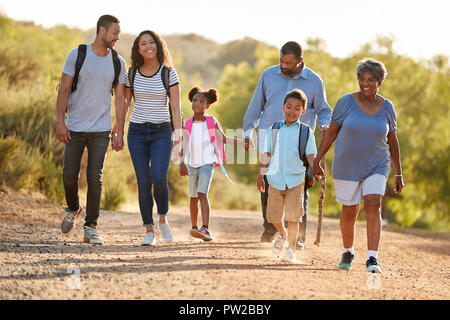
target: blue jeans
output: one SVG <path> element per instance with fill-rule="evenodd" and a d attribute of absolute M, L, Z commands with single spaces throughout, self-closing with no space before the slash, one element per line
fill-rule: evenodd
<path fill-rule="evenodd" d="M 267 221 L 267 210 L 268 194 L 269 184 L 266 176 L 264 176 L 265 192 L 261 194 L 261 198 L 262 212 L 264 223 L 265 230 L 271 233 L 275 233 L 276 229 Z M 305 242 L 306 234 L 306 228 L 307 214 L 309 194 L 306 188 L 304 190 L 304 199 L 303 203 L 304 211 L 304 215 L 300 224 L 299 222 L 299 233 L 298 238 Z"/>
<path fill-rule="evenodd" d="M 68 144 L 64 146 L 63 181 L 66 200 L 69 210 L 74 211 L 78 210 L 80 206 L 78 191 L 78 185 L 81 161 L 85 148 L 88 150 L 87 177 L 87 196 L 86 211 L 85 226 L 96 228 L 98 218 L 102 191 L 103 168 L 105 157 L 109 143 L 110 131 L 102 132 L 74 132 L 70 131 L 71 139 Z"/>
<path fill-rule="evenodd" d="M 172 146 L 172 129 L 170 123 L 154 124 L 150 123 L 138 124 L 130 122 L 128 133 L 128 146 L 135 171 L 137 180 L 139 205 L 144 227 L 149 227 L 154 225 L 153 216 L 153 199 L 155 200 L 157 207 L 158 214 L 162 216 L 167 215 L 169 207 L 169 191 L 167 178 Z M 153 188 L 153 197 L 152 194 L 152 186 Z"/>

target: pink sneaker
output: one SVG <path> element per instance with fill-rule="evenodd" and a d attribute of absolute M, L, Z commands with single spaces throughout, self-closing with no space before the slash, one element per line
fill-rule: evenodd
<path fill-rule="evenodd" d="M 213 239 L 212 235 L 211 234 L 208 229 L 202 227 L 201 229 L 191 229 L 191 236 L 195 237 L 193 238 L 198 238 L 203 240 L 206 241 L 212 241 Z"/>

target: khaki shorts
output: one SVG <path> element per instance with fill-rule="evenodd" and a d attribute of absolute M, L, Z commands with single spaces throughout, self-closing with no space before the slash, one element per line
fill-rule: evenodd
<path fill-rule="evenodd" d="M 291 189 L 279 190 L 269 186 L 268 196 L 267 219 L 269 223 L 278 223 L 282 222 L 283 212 L 283 208 L 285 212 L 285 221 L 292 222 L 301 222 L 304 212 L 303 207 L 304 187 L 304 183 Z"/>

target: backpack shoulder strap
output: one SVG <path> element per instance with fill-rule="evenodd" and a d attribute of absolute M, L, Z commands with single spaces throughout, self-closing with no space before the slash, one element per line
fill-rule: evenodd
<path fill-rule="evenodd" d="M 162 66 L 161 75 L 162 81 L 164 86 L 166 90 L 166 102 L 170 97 L 170 89 L 169 85 L 170 69 L 168 68 L 163 64 Z M 170 104 L 170 100 L 169 102 L 169 108 L 170 120 L 172 128 L 172 131 L 174 128 L 172 111 Z"/>
<path fill-rule="evenodd" d="M 170 78 L 170 69 L 165 66 L 166 65 L 162 65 L 162 69 L 161 74 L 163 84 L 166 90 L 167 96 L 170 97 L 169 76 Z"/>
<path fill-rule="evenodd" d="M 220 128 L 220 123 L 212 116 L 205 116 L 205 119 L 211 143 L 212 143 L 213 145 L 216 140 L 216 130 L 215 132 L 216 126 L 216 122 Z"/>
<path fill-rule="evenodd" d="M 128 79 L 130 87 L 130 94 L 134 99 L 134 81 L 137 70 L 137 68 L 135 67 L 130 67 L 128 71 Z M 130 99 L 131 101 L 131 96 Z"/>
<path fill-rule="evenodd" d="M 184 125 L 189 135 L 191 134 L 193 123 L 193 117 L 190 118 L 186 120 Z"/>
<path fill-rule="evenodd" d="M 205 116 L 205 120 L 207 125 L 208 130 L 215 129 L 216 120 L 215 119 L 213 116 Z"/>
<path fill-rule="evenodd" d="M 282 121 L 278 121 L 273 124 L 271 134 L 271 151 L 272 157 L 275 151 L 276 142 L 276 138 L 279 130 L 282 124 Z"/>
<path fill-rule="evenodd" d="M 299 156 L 305 167 L 309 166 L 308 165 L 306 154 L 306 147 L 309 137 L 310 131 L 310 127 L 304 123 L 300 123 L 299 134 Z"/>
<path fill-rule="evenodd" d="M 112 49 L 111 50 L 114 69 L 115 74 L 113 82 L 112 87 L 113 88 L 118 85 L 118 80 L 121 70 L 121 63 L 119 57 L 118 59 L 118 54 L 116 50 Z"/>
<path fill-rule="evenodd" d="M 77 58 L 76 60 L 75 67 L 75 71 L 73 79 L 72 87 L 71 88 L 71 92 L 74 92 L 77 88 L 78 77 L 86 56 L 87 46 L 86 44 L 80 44 L 78 48 Z"/>

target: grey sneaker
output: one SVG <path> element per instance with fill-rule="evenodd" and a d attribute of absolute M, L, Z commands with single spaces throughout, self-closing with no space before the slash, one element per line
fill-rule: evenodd
<path fill-rule="evenodd" d="M 159 229 L 160 231 L 164 242 L 172 242 L 173 240 L 173 236 L 170 227 L 168 223 L 163 223 L 165 224 L 159 224 Z"/>
<path fill-rule="evenodd" d="M 152 232 L 147 232 L 145 236 L 141 243 L 142 246 L 155 246 L 156 244 L 156 238 L 154 233 Z"/>
<path fill-rule="evenodd" d="M 86 243 L 103 245 L 103 241 L 102 239 L 98 234 L 95 229 L 92 228 L 87 226 L 84 226 L 84 242 Z"/>
<path fill-rule="evenodd" d="M 69 236 L 69 235 L 74 228 L 76 221 L 75 221 L 82 211 L 82 207 L 80 205 L 80 208 L 76 211 L 70 211 L 68 207 L 64 208 L 66 213 L 62 221 L 61 226 L 61 231 L 64 236 Z"/>

